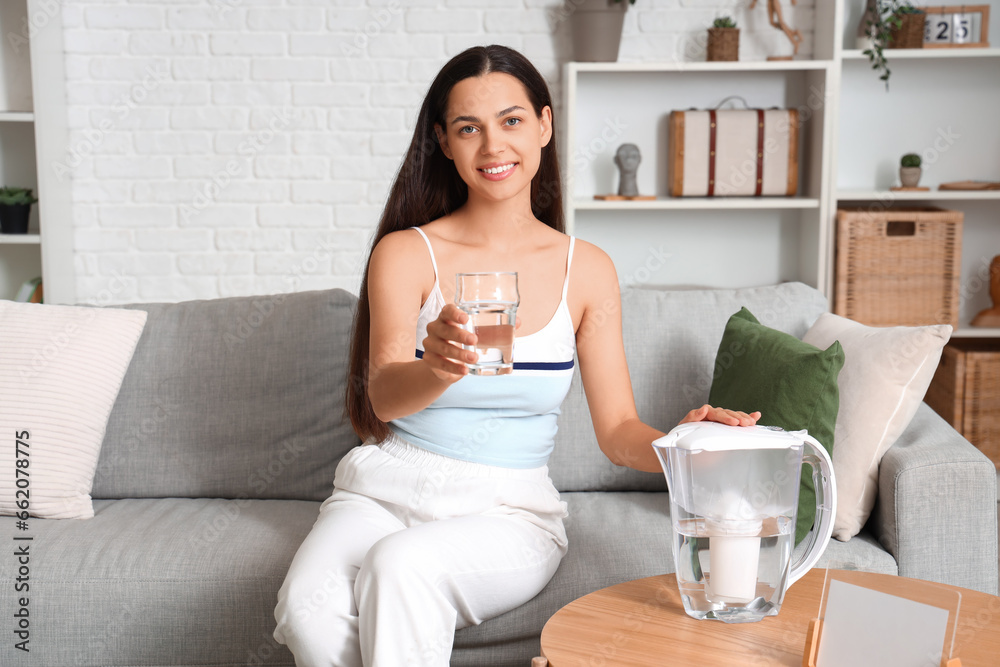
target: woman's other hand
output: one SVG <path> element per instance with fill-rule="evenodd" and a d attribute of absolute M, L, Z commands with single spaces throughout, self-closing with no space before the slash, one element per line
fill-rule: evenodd
<path fill-rule="evenodd" d="M 748 414 L 744 412 L 715 407 L 706 404 L 698 408 L 691 411 L 678 423 L 686 423 L 704 421 L 711 421 L 734 426 L 754 426 L 761 416 L 761 412 L 757 411 Z"/>
<path fill-rule="evenodd" d="M 474 345 L 477 339 L 476 335 L 463 328 L 470 316 L 454 304 L 446 304 L 437 318 L 427 326 L 427 336 L 423 341 L 424 354 L 423 359 L 433 371 L 438 378 L 446 381 L 455 382 L 468 373 L 467 363 L 475 362 L 478 356 L 474 351 L 464 349 L 462 345 Z"/>

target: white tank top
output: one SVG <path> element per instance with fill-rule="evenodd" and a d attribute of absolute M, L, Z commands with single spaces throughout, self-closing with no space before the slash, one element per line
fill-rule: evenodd
<path fill-rule="evenodd" d="M 499 376 L 467 376 L 452 385 L 433 403 L 419 412 L 390 422 L 389 427 L 402 438 L 427 450 L 458 459 L 511 468 L 533 468 L 545 465 L 553 448 L 560 405 L 568 392 L 573 375 L 575 350 L 575 331 L 566 298 L 575 239 L 570 237 L 565 276 L 560 301 L 553 315 L 541 330 L 525 336 L 516 336 L 514 342 L 514 366 L 511 374 Z M 437 318 L 446 301 L 440 289 L 437 266 L 431 242 L 421 228 L 414 228 L 426 242 L 434 272 L 435 282 L 418 315 L 415 357 L 422 358 L 427 325 Z"/>

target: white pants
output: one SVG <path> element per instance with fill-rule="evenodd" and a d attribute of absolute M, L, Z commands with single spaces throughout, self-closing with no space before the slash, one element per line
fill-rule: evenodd
<path fill-rule="evenodd" d="M 553 576 L 567 547 L 562 520 L 567 510 L 548 477 L 547 466 L 523 471 L 465 462 L 434 454 L 393 436 L 384 443 L 355 448 L 338 464 L 333 495 L 322 504 L 318 519 L 297 552 L 277 597 L 275 640 L 290 647 L 298 667 L 326 666 L 361 667 L 448 666 L 455 629 L 471 626 L 515 608 L 534 597 Z"/>

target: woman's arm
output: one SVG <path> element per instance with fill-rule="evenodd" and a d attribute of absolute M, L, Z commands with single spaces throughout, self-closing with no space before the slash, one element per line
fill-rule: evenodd
<path fill-rule="evenodd" d="M 468 316 L 452 304 L 446 305 L 438 319 L 428 326 L 428 336 L 423 342 L 425 350 L 423 359 L 415 360 L 417 320 L 425 289 L 433 280 L 424 244 L 415 232 L 403 231 L 386 235 L 373 250 L 369 266 L 368 289 L 371 316 L 368 394 L 376 415 L 385 422 L 414 413 L 428 406 L 452 384 L 468 373 L 464 361 L 474 361 L 475 355 L 462 349 L 459 344 L 473 344 L 475 335 L 460 328 Z"/>
<path fill-rule="evenodd" d="M 663 470 L 650 443 L 666 434 L 640 421 L 637 413 L 622 340 L 621 302 L 617 276 L 613 263 L 605 253 L 591 244 L 578 241 L 574 263 L 572 288 L 582 301 L 583 313 L 577 332 L 577 353 L 583 382 L 598 443 L 604 453 L 613 463 L 649 472 L 659 472 Z M 753 425 L 759 417 L 759 413 L 748 414 L 705 405 L 688 413 L 680 423 L 709 420 L 734 425 Z"/>

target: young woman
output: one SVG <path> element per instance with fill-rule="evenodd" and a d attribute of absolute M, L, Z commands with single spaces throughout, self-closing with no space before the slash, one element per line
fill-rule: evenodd
<path fill-rule="evenodd" d="M 568 545 L 562 523 L 566 510 L 548 476 L 546 462 L 553 446 L 558 409 L 569 388 L 576 355 L 599 445 L 612 462 L 648 471 L 661 470 L 650 442 L 664 434 L 638 420 L 622 345 L 618 282 L 613 262 L 597 247 L 564 235 L 560 183 L 550 96 L 543 78 L 521 54 L 502 46 L 470 48 L 447 63 L 431 85 L 378 228 L 360 292 L 353 339 L 347 406 L 355 429 L 369 443 L 350 452 L 337 468 L 334 491 L 295 557 L 278 597 L 275 637 L 293 651 L 297 665 L 448 665 L 455 629 L 473 625 L 517 607 L 536 595 L 552 577 Z M 466 365 L 477 357 L 461 346 L 474 344 L 476 336 L 461 327 L 469 317 L 454 305 L 454 274 L 475 271 L 517 271 L 521 298 L 511 375 L 471 376 Z M 684 421 L 709 420 L 751 426 L 759 416 L 704 406 L 688 414 Z"/>

